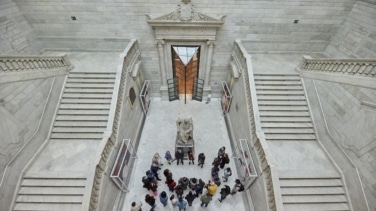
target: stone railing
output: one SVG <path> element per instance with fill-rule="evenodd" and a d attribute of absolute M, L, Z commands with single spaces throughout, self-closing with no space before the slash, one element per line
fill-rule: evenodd
<path fill-rule="evenodd" d="M 250 56 L 242 45 L 241 41 L 237 40 L 232 53 L 235 60 L 236 65 L 243 73 L 243 82 L 245 87 L 248 108 L 249 122 L 251 129 L 251 141 L 256 153 L 260 163 L 259 163 L 261 171 L 260 174 L 264 177 L 266 192 L 267 196 L 268 210 L 273 211 L 282 211 L 284 210 L 282 202 L 282 198 L 280 189 L 279 180 L 276 163 L 269 149 L 266 141 L 265 136 L 261 129 L 261 126 L 259 112 L 256 94 L 256 89 L 254 83 L 254 79 L 252 65 Z"/>
<path fill-rule="evenodd" d="M 376 77 L 376 59 L 325 59 L 319 58 L 321 59 L 315 59 L 308 56 L 304 56 L 302 61 L 297 70 L 304 71 L 311 71 L 318 72 L 335 73 L 353 75 L 361 76 L 366 77 Z"/>
<path fill-rule="evenodd" d="M 123 105 L 125 94 L 125 85 L 126 79 L 129 75 L 129 71 L 138 59 L 140 59 L 140 54 L 137 41 L 132 39 L 120 57 L 124 61 L 118 68 L 116 76 L 114 89 L 106 132 L 105 131 L 100 145 L 97 152 L 96 159 L 93 160 L 90 174 L 90 178 L 87 178 L 87 183 L 89 187 L 86 188 L 86 191 L 82 209 L 84 211 L 93 211 L 98 210 L 101 196 L 101 191 L 109 157 L 118 138 L 121 110 Z"/>
<path fill-rule="evenodd" d="M 66 56 L 0 56 L 0 73 L 27 71 L 45 69 L 57 69 L 64 68 L 71 69 L 71 65 Z"/>

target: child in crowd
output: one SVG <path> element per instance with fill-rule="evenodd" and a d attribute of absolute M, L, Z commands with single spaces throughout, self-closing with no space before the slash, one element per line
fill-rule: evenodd
<path fill-rule="evenodd" d="M 189 149 L 188 153 L 189 165 L 191 165 L 191 161 L 194 166 L 194 155 L 191 149 L 190 151 Z"/>
<path fill-rule="evenodd" d="M 171 154 L 170 151 L 166 151 L 165 156 L 164 156 L 168 163 L 170 164 L 176 159 L 173 159 Z"/>

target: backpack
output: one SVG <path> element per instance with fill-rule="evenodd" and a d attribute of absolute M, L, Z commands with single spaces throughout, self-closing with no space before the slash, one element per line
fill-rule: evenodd
<path fill-rule="evenodd" d="M 240 184 L 238 192 L 240 192 L 244 191 L 244 187 L 243 184 Z"/>

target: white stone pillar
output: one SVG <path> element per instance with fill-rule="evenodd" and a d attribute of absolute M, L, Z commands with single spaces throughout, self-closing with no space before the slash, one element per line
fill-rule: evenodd
<path fill-rule="evenodd" d="M 164 51 L 164 44 L 165 44 L 164 40 L 158 40 L 157 43 L 158 50 L 159 62 L 161 78 L 161 86 L 163 87 L 167 87 L 167 84 L 166 79 L 167 81 L 166 74 L 165 62 Z"/>
<path fill-rule="evenodd" d="M 212 61 L 214 46 L 214 41 L 209 41 L 207 42 L 208 48 L 207 61 L 206 66 L 204 82 L 204 86 L 208 88 L 210 85 L 210 77 Z"/>

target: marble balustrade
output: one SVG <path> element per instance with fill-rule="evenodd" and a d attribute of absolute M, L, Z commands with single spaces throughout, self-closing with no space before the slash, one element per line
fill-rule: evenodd
<path fill-rule="evenodd" d="M 0 56 L 0 73 L 14 72 L 27 71 L 42 69 L 50 69 L 65 68 L 69 68 L 71 65 L 66 56 Z"/>
<path fill-rule="evenodd" d="M 338 73 L 342 74 L 355 75 L 369 77 L 376 77 L 376 59 L 321 59 L 323 58 L 318 59 L 312 58 L 308 56 L 304 56 L 302 62 L 299 67 L 299 70 L 304 71 L 324 72 L 333 73 Z"/>
<path fill-rule="evenodd" d="M 236 64 L 243 74 L 243 82 L 245 86 L 248 109 L 249 120 L 250 120 L 252 143 L 251 143 L 254 148 L 258 158 L 260 162 L 259 165 L 261 169 L 260 175 L 262 175 L 264 180 L 266 191 L 267 196 L 268 210 L 275 211 L 282 211 L 284 210 L 282 202 L 282 198 L 280 189 L 279 180 L 276 163 L 269 149 L 266 141 L 265 136 L 261 129 L 261 125 L 259 113 L 258 104 L 256 96 L 256 90 L 254 80 L 252 65 L 250 56 L 242 45 L 241 41 L 237 40 L 233 50 L 233 54 L 237 61 Z"/>

